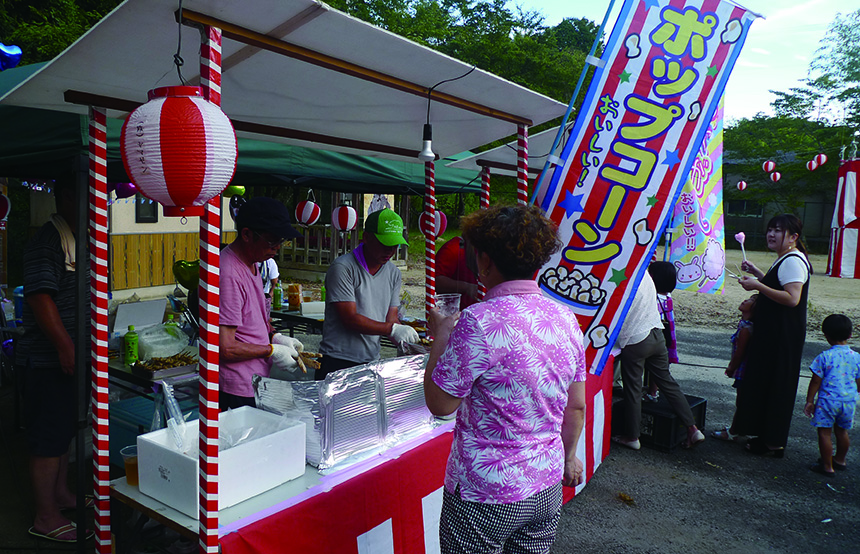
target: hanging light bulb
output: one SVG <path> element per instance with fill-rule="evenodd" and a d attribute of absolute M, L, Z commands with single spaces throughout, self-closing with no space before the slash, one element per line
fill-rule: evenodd
<path fill-rule="evenodd" d="M 429 123 L 425 123 L 423 129 L 423 148 L 418 157 L 421 161 L 428 162 L 433 161 L 437 158 L 432 149 L 432 125 Z"/>

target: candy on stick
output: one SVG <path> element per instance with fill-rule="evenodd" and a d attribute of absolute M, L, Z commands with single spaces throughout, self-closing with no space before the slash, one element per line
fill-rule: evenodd
<path fill-rule="evenodd" d="M 740 244 L 742 251 L 744 261 L 747 261 L 744 248 L 745 234 L 744 232 L 739 232 L 735 234 L 735 238 Z"/>

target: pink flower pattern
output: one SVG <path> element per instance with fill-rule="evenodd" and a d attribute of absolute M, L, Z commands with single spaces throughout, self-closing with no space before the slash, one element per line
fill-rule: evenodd
<path fill-rule="evenodd" d="M 564 458 L 560 433 L 569 384 L 586 379 L 582 332 L 572 311 L 542 295 L 534 281 L 509 281 L 492 288 L 483 302 L 471 306 L 463 312 L 433 373 L 433 381 L 447 392 L 463 400 L 457 414 L 451 454 L 448 461 L 445 480 L 445 489 L 454 494 L 458 486 L 463 500 L 494 504 L 515 502 L 527 498 L 556 484 L 562 479 Z"/>

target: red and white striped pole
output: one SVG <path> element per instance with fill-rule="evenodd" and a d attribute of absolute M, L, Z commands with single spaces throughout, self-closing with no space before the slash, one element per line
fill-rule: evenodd
<path fill-rule="evenodd" d="M 425 196 L 424 203 L 423 232 L 425 236 L 425 318 L 429 318 L 429 310 L 435 306 L 435 221 L 436 202 L 435 193 L 435 165 L 433 161 L 425 162 Z"/>
<path fill-rule="evenodd" d="M 528 204 L 528 126 L 519 123 L 517 137 L 517 196 L 518 204 Z"/>
<path fill-rule="evenodd" d="M 490 204 L 490 176 L 491 178 L 490 168 L 486 166 L 482 168 L 481 175 L 481 186 L 480 201 L 479 205 L 480 209 L 488 209 Z M 487 291 L 486 287 L 481 281 L 478 275 L 478 288 L 476 297 L 478 301 L 482 301 Z"/>
<path fill-rule="evenodd" d="M 213 554 L 219 553 L 218 534 L 218 507 L 219 381 L 219 292 L 221 194 L 217 195 L 206 204 L 204 214 L 200 219 L 199 327 L 199 378 L 199 552 Z M 200 71 L 203 96 L 212 103 L 220 106 L 221 94 L 221 29 L 206 26 L 203 36 Z"/>
<path fill-rule="evenodd" d="M 93 422 L 93 456 L 95 511 L 94 523 L 95 527 L 96 552 L 100 554 L 110 554 L 112 546 L 110 523 L 109 411 L 108 328 L 108 241 L 106 139 L 106 111 L 100 108 L 90 107 L 89 122 L 89 235 L 90 257 L 91 323 L 92 404 Z"/>

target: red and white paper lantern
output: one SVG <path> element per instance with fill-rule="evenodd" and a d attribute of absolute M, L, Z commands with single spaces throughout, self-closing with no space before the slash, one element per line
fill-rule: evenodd
<path fill-rule="evenodd" d="M 345 232 L 353 230 L 357 223 L 357 212 L 353 207 L 344 205 L 337 208 L 331 213 L 332 224 L 336 230 Z"/>
<path fill-rule="evenodd" d="M 229 119 L 218 106 L 204 99 L 200 87 L 177 86 L 157 88 L 149 92 L 149 101 L 136 109 L 127 118 L 121 133 L 121 152 L 126 171 L 140 192 L 147 197 L 162 204 L 166 216 L 203 216 L 205 204 L 228 186 L 235 172 L 237 156 L 237 144 L 235 132 Z"/>
<path fill-rule="evenodd" d="M 772 172 L 769 177 L 772 182 L 778 182 L 781 178 L 781 173 L 777 172 Z"/>
<path fill-rule="evenodd" d="M 295 216 L 296 220 L 299 224 L 309 226 L 315 224 L 319 219 L 321 215 L 321 207 L 313 201 L 307 200 L 298 203 L 295 210 Z"/>
<path fill-rule="evenodd" d="M 810 161 L 806 163 L 806 167 L 809 171 L 813 171 L 818 168 L 818 163 L 814 160 Z"/>
<path fill-rule="evenodd" d="M 818 166 L 824 165 L 827 161 L 828 158 L 827 158 L 826 154 L 821 153 L 817 155 L 816 155 L 813 160 L 816 164 Z"/>
<path fill-rule="evenodd" d="M 737 185 L 737 189 L 740 191 L 742 191 L 746 189 L 748 185 L 747 184 L 745 181 L 741 180 L 742 181 L 738 181 Z"/>
<path fill-rule="evenodd" d="M 439 210 L 435 210 L 435 221 L 433 226 L 434 232 L 434 238 L 439 236 L 444 233 L 447 227 L 447 218 L 444 213 Z M 420 218 L 419 228 L 424 235 L 427 235 L 426 231 L 429 226 L 429 218 L 427 212 L 423 212 Z"/>
<path fill-rule="evenodd" d="M 763 171 L 769 173 L 773 172 L 776 166 L 775 162 L 768 160 L 763 163 L 762 166 Z"/>

